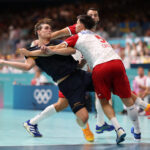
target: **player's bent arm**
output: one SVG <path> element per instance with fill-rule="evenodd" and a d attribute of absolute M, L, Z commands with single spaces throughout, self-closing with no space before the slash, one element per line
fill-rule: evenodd
<path fill-rule="evenodd" d="M 71 47 L 66 47 L 66 48 L 52 49 L 50 49 L 50 53 L 51 52 L 54 54 L 62 55 L 67 56 L 73 54 L 77 53 L 76 52 L 76 49 L 75 49 Z"/>
<path fill-rule="evenodd" d="M 32 56 L 30 57 L 35 56 L 47 56 L 47 54 L 45 53 L 40 49 L 32 51 L 28 51 L 27 49 L 23 48 L 19 50 L 18 53 L 28 57 Z M 50 53 L 49 51 L 49 55 L 52 55 L 54 54 L 50 54 Z M 42 46 L 42 47 L 46 47 L 47 48 L 46 46 Z"/>
<path fill-rule="evenodd" d="M 67 36 L 70 36 L 70 33 L 67 27 L 66 28 L 53 32 L 51 36 L 51 39 L 55 39 Z"/>
<path fill-rule="evenodd" d="M 143 98 L 148 95 L 150 95 L 150 87 L 147 87 L 145 91 L 144 92 L 143 96 L 141 97 Z"/>
<path fill-rule="evenodd" d="M 54 46 L 48 46 L 47 49 L 48 47 L 47 52 L 48 52 L 47 55 L 50 51 L 50 55 L 51 53 L 55 54 L 68 56 L 67 55 L 75 54 L 76 53 L 76 49 L 75 49 L 71 47 L 66 47 L 66 44 L 65 43 L 61 43 L 61 44 Z"/>
<path fill-rule="evenodd" d="M 55 48 L 49 49 L 51 48 L 47 47 L 46 51 L 39 50 L 31 51 L 30 52 L 28 55 L 31 56 L 51 56 L 55 54 L 62 55 L 66 56 L 69 55 L 76 53 L 76 50 L 75 49 L 71 47 L 59 48 Z"/>
<path fill-rule="evenodd" d="M 15 68 L 25 71 L 27 71 L 31 69 L 35 64 L 35 62 L 33 58 L 26 58 L 28 59 L 24 62 L 16 62 L 12 61 L 0 60 L 0 65 L 5 66 L 3 65 L 8 66 Z"/>
<path fill-rule="evenodd" d="M 71 34 L 68 29 L 67 26 L 66 28 L 53 32 L 52 31 L 51 38 L 52 40 L 63 37 L 68 36 L 72 35 Z M 31 47 L 38 45 L 39 41 L 40 40 L 34 40 L 33 42 L 32 40 Z"/>
<path fill-rule="evenodd" d="M 66 47 L 66 44 L 65 43 L 61 43 L 61 44 L 54 46 L 46 46 L 48 47 L 44 46 L 41 46 L 41 49 L 36 50 L 32 51 L 28 51 L 28 50 L 24 48 L 19 50 L 19 53 L 23 54 L 25 56 L 29 56 L 27 57 L 32 56 L 50 56 L 55 54 L 62 55 L 68 55 L 73 54 L 77 51 L 75 49 L 70 47 Z"/>

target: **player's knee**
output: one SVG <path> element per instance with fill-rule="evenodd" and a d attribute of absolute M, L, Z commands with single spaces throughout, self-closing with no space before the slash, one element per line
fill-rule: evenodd
<path fill-rule="evenodd" d="M 82 119 L 83 123 L 86 124 L 87 122 L 89 117 L 87 113 Z"/>
<path fill-rule="evenodd" d="M 85 124 L 86 124 L 88 120 L 89 116 L 87 111 L 81 111 L 83 112 L 80 111 L 75 114 L 79 117 L 77 118 L 81 118 L 80 119 L 84 125 Z"/>
<path fill-rule="evenodd" d="M 100 102 L 101 105 L 104 106 L 108 105 L 109 103 L 109 101 L 105 99 L 101 99 Z"/>
<path fill-rule="evenodd" d="M 130 106 L 134 105 L 134 102 L 132 98 L 131 97 L 129 98 L 122 98 L 122 100 L 126 107 L 130 107 Z"/>

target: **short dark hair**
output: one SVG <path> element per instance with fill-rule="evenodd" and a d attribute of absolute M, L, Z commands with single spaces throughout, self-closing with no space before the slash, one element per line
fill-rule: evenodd
<path fill-rule="evenodd" d="M 52 26 L 52 20 L 48 18 L 45 18 L 41 19 L 35 24 L 34 29 L 35 35 L 37 35 L 37 31 L 41 29 L 42 28 L 41 25 L 43 24 L 47 24 L 51 26 Z"/>
<path fill-rule="evenodd" d="M 88 29 L 92 29 L 95 25 L 95 23 L 91 16 L 85 15 L 80 15 L 76 18 L 79 19 L 82 24 L 84 24 L 85 28 Z"/>
<path fill-rule="evenodd" d="M 97 11 L 98 12 L 100 11 L 96 8 L 92 7 L 90 8 L 85 12 L 88 12 L 90 10 Z"/>

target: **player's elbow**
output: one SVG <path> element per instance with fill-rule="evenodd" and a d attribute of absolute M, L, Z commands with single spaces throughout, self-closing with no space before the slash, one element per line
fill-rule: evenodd
<path fill-rule="evenodd" d="M 31 65 L 26 65 L 24 68 L 25 71 L 29 71 L 32 67 Z"/>
<path fill-rule="evenodd" d="M 75 54 L 76 52 L 75 48 L 74 50 L 73 48 L 71 51 L 71 54 Z"/>

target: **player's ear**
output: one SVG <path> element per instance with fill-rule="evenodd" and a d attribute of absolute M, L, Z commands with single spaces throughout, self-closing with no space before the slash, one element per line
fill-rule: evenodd
<path fill-rule="evenodd" d="M 40 33 L 40 30 L 37 30 L 37 37 Z"/>

